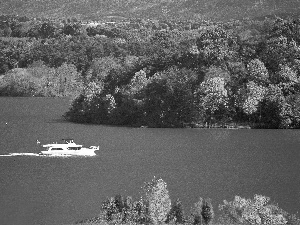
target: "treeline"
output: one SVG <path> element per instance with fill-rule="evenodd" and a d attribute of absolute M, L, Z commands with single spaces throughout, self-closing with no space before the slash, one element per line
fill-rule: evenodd
<path fill-rule="evenodd" d="M 200 197 L 191 208 L 190 212 L 184 213 L 182 202 L 178 199 L 172 203 L 169 194 L 166 183 L 161 179 L 154 178 L 152 181 L 145 183 L 142 189 L 140 200 L 134 201 L 129 195 L 125 198 L 120 195 L 110 198 L 103 202 L 99 216 L 89 219 L 78 221 L 77 224 L 175 224 L 198 225 L 250 225 L 248 224 L 259 225 L 273 224 L 280 225 L 288 224 L 291 225 L 299 225 L 300 221 L 296 216 L 288 213 L 280 208 L 277 204 L 270 202 L 270 198 L 262 195 L 255 195 L 253 199 L 246 199 L 236 195 L 233 201 L 228 201 L 224 200 L 223 204 L 219 204 L 219 217 L 216 216 L 210 198 L 204 199 Z"/>
<path fill-rule="evenodd" d="M 176 21 L 132 20 L 113 22 L 82 22 L 75 19 L 57 21 L 30 19 L 24 22 L 13 17 L 4 21 L 3 36 L 0 40 L 0 72 L 4 75 L 0 80 L 0 95 L 18 95 L 62 96 L 71 95 L 74 99 L 72 106 L 65 116 L 69 121 L 89 123 L 158 127 L 177 127 L 209 125 L 220 125 L 238 123 L 246 123 L 256 127 L 267 128 L 300 128 L 300 122 L 300 35 L 300 19 L 285 19 L 277 18 L 258 21 L 248 19 L 221 23 L 215 23 L 204 21 Z M 17 87 L 22 82 L 34 84 L 39 82 L 43 85 L 37 85 L 28 92 L 24 91 L 28 85 L 19 92 Z M 46 79 L 55 80 L 57 85 L 51 86 Z M 44 70 L 53 72 L 43 72 L 38 75 L 33 70 L 40 71 Z M 67 72 L 61 73 L 64 67 Z M 25 29 L 25 24 L 31 28 Z M 72 72 L 68 73 L 68 66 Z M 55 86 L 55 90 L 49 91 Z M 44 78 L 35 79 L 39 76 Z M 43 92 L 37 90 L 48 90 Z"/>
<path fill-rule="evenodd" d="M 0 79 L 0 94 L 3 96 L 25 96 L 48 97 L 62 97 L 67 96 L 71 97 L 80 93 L 82 89 L 82 85 L 80 73 L 77 72 L 76 67 L 72 64 L 63 64 L 57 68 L 53 68 L 45 66 L 42 62 L 35 62 L 26 69 L 20 68 L 16 68 L 9 71 Z"/>

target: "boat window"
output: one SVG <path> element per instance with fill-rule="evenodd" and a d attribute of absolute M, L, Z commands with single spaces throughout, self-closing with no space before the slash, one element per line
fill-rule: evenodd
<path fill-rule="evenodd" d="M 64 150 L 61 148 L 53 148 L 50 150 Z"/>
<path fill-rule="evenodd" d="M 68 147 L 68 150 L 80 150 L 82 148 L 80 147 Z"/>

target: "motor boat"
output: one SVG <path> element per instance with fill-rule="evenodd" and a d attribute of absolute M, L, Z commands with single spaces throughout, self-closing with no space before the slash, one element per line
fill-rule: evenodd
<path fill-rule="evenodd" d="M 99 146 L 91 146 L 88 148 L 84 147 L 81 145 L 76 144 L 73 139 L 62 139 L 62 143 L 55 143 L 42 145 L 42 147 L 46 148 L 46 150 L 41 151 L 42 156 L 43 155 L 56 156 L 92 156 L 96 155 L 95 151 L 99 150 Z"/>

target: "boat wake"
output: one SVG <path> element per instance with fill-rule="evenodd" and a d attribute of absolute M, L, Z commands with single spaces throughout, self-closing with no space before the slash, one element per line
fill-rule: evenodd
<path fill-rule="evenodd" d="M 0 157 L 4 157 L 19 156 L 39 156 L 39 154 L 35 153 L 10 153 L 6 155 L 0 155 Z"/>
<path fill-rule="evenodd" d="M 49 158 L 58 157 L 64 158 L 69 157 L 88 157 L 97 156 L 95 155 L 70 155 L 66 154 L 62 155 L 56 154 L 58 155 L 54 154 L 50 155 L 34 153 L 8 153 L 10 154 L 0 155 L 0 157 L 11 157 L 22 156 L 39 157 L 51 157 Z"/>

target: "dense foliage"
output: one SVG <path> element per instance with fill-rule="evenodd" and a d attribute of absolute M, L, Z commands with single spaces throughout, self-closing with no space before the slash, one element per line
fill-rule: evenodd
<path fill-rule="evenodd" d="M 300 27 L 300 19 L 284 18 L 257 20 L 246 20 L 216 23 L 199 20 L 178 21 L 174 20 L 127 20 L 116 22 L 83 22 L 76 19 L 57 20 L 43 19 L 31 19 L 24 17 L 2 16 L 0 46 L 0 95 L 29 96 L 72 96 L 74 100 L 70 109 L 65 115 L 68 120 L 76 122 L 138 126 L 161 127 L 210 126 L 227 126 L 237 124 L 246 124 L 257 127 L 268 128 L 300 128 L 300 41 L 299 37 Z"/>
<path fill-rule="evenodd" d="M 223 205 L 219 205 L 219 216 L 216 217 L 210 198 L 205 199 L 201 198 L 191 208 L 190 213 L 185 213 L 181 202 L 178 198 L 171 206 L 171 200 L 168 192 L 166 183 L 161 179 L 155 178 L 151 181 L 145 184 L 142 188 L 141 197 L 139 201 L 133 201 L 132 197 L 128 196 L 125 198 L 120 195 L 110 198 L 103 202 L 99 216 L 89 219 L 78 221 L 78 224 L 175 224 L 198 225 L 281 225 L 285 224 L 294 225 L 299 225 L 300 221 L 296 216 L 288 213 L 282 209 L 275 203 L 270 203 L 270 198 L 260 195 L 255 195 L 253 200 L 235 196 L 234 200 L 229 202 L 225 200 Z"/>

